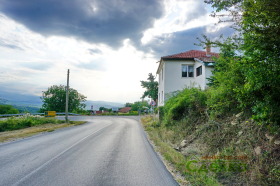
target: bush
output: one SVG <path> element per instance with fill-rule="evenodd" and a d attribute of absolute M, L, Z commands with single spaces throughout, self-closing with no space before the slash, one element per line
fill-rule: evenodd
<path fill-rule="evenodd" d="M 7 131 L 16 130 L 34 126 L 50 123 L 53 124 L 63 123 L 64 121 L 56 119 L 57 118 L 45 118 L 41 116 L 37 116 L 25 115 L 26 116 L 16 117 L 12 117 L 2 121 L 0 121 L 0 132 Z"/>
<path fill-rule="evenodd" d="M 229 116 L 230 115 L 233 113 L 240 112 L 238 108 L 238 103 L 236 99 L 234 98 L 234 94 L 231 92 L 227 90 L 228 89 L 221 86 L 216 88 L 211 88 L 207 90 L 207 97 L 208 97 L 206 102 L 208 110 L 212 119 Z"/>
<path fill-rule="evenodd" d="M 123 116 L 133 116 L 138 115 L 138 111 L 131 111 L 127 113 L 120 113 L 119 111 L 118 115 Z"/>
<path fill-rule="evenodd" d="M 160 122 L 162 122 L 164 118 L 164 108 L 165 107 L 162 106 L 158 107 L 159 118 Z"/>
<path fill-rule="evenodd" d="M 18 109 L 17 109 L 10 105 L 0 105 L 0 114 L 18 114 L 19 113 Z"/>
<path fill-rule="evenodd" d="M 195 116 L 198 117 L 203 116 L 206 108 L 206 101 L 207 99 L 206 92 L 196 88 L 192 88 L 190 89 L 183 89 L 185 90 L 179 92 L 177 95 L 172 97 L 168 100 L 163 108 L 163 115 L 161 116 L 163 119 L 163 123 L 166 125 L 172 125 L 173 121 L 178 121 L 186 117 L 191 117 Z"/>
<path fill-rule="evenodd" d="M 139 114 L 138 111 L 130 111 L 130 113 L 129 111 L 130 115 L 138 115 Z"/>

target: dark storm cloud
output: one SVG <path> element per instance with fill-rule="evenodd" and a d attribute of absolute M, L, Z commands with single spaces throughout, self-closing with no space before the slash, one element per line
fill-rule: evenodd
<path fill-rule="evenodd" d="M 221 29 L 215 32 L 207 33 L 206 31 L 206 27 L 197 27 L 199 28 L 195 28 L 183 31 L 166 34 L 156 37 L 150 42 L 146 45 L 146 49 L 149 49 L 153 51 L 158 56 L 155 56 L 159 58 L 163 56 L 174 54 L 182 52 L 189 50 L 202 50 L 201 46 L 194 45 L 199 43 L 198 39 L 196 38 L 202 38 L 202 35 L 205 35 L 211 39 L 215 40 L 216 39 L 222 34 L 225 36 L 229 36 L 233 34 L 233 30 L 227 27 Z M 218 51 L 218 49 L 213 49 L 213 51 Z"/>
<path fill-rule="evenodd" d="M 196 49 L 200 49 L 201 48 L 193 44 L 197 42 L 197 37 L 201 36 L 202 33 L 204 33 L 205 29 L 204 27 L 200 27 L 198 28 L 190 29 L 185 31 L 177 32 L 169 34 L 165 34 L 154 38 L 147 46 L 157 54 L 158 54 L 157 58 L 158 57 L 169 55 L 182 52 L 188 50 Z"/>
<path fill-rule="evenodd" d="M 1 0 L 0 10 L 6 15 L 23 24 L 32 30 L 46 36 L 55 35 L 70 36 L 90 42 L 95 43 L 105 43 L 113 47 L 119 46 L 123 39 L 129 38 L 133 41 L 139 40 L 141 38 L 143 31 L 152 26 L 155 19 L 160 18 L 163 12 L 163 8 L 162 1 L 158 0 L 70 0 Z"/>

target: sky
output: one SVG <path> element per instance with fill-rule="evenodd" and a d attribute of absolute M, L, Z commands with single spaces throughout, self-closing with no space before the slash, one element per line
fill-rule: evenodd
<path fill-rule="evenodd" d="M 213 39 L 218 38 L 221 34 L 230 35 L 232 31 L 227 24 L 215 24 L 219 21 L 209 15 L 213 9 L 202 0 L 58 0 L 0 0 L 0 91 L 14 92 L 41 96 L 43 91 L 53 85 L 66 85 L 67 69 L 70 69 L 70 87 L 75 89 L 82 94 L 86 96 L 88 100 L 118 102 L 122 103 L 139 101 L 144 91 L 139 81 L 147 79 L 149 73 L 156 75 L 156 71 L 160 57 L 195 49 L 204 50 L 203 48 L 193 44 L 198 42 L 197 37 L 202 37 L 203 34 Z"/>

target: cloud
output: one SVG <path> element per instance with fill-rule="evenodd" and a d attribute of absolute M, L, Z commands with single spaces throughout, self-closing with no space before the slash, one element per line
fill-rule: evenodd
<path fill-rule="evenodd" d="M 88 52 L 92 55 L 98 54 L 102 54 L 102 51 L 99 49 L 88 49 Z"/>
<path fill-rule="evenodd" d="M 142 35 L 145 30 L 153 25 L 155 19 L 160 18 L 163 13 L 163 8 L 162 1 L 154 0 L 100 0 L 46 0 L 23 0 L 2 0 L 1 2 L 0 9 L 4 14 L 21 23 L 33 31 L 37 32 L 45 36 L 57 35 L 60 36 L 70 36 L 90 42 L 95 43 L 104 43 L 113 47 L 120 46 L 124 39 L 128 39 L 135 41 L 141 39 Z"/>
<path fill-rule="evenodd" d="M 155 54 L 158 58 L 162 56 L 164 56 L 189 50 L 196 49 L 200 49 L 202 48 L 195 45 L 193 44 L 198 42 L 196 38 L 200 36 L 201 36 L 201 34 L 205 32 L 205 27 L 198 27 L 200 28 L 195 28 L 183 31 L 167 34 L 163 34 L 160 36 L 154 37 L 147 45 Z"/>
<path fill-rule="evenodd" d="M 28 82 L 10 82 L 8 83 L 1 83 L 0 85 L 1 93 L 6 92 L 16 93 L 30 95 L 36 95 L 40 96 L 42 92 L 42 90 L 44 90 L 47 88 L 40 86 L 33 86 L 35 85 Z"/>
<path fill-rule="evenodd" d="M 174 54 L 182 52 L 189 50 L 202 50 L 201 46 L 194 45 L 199 43 L 199 42 L 197 38 L 202 38 L 202 35 L 206 35 L 208 37 L 213 40 L 218 39 L 221 34 L 225 36 L 229 36 L 233 34 L 234 32 L 235 31 L 230 28 L 226 27 L 217 27 L 217 25 L 214 29 L 213 27 L 209 28 L 209 26 L 204 26 L 200 27 L 189 29 L 182 31 L 167 34 L 163 34 L 159 36 L 154 37 L 150 42 L 146 44 L 146 48 L 148 48 L 153 51 L 155 55 L 159 58 L 163 56 Z M 214 50 L 214 51 L 218 52 L 218 49 Z"/>
<path fill-rule="evenodd" d="M 164 0 L 164 4 L 165 10 L 164 14 L 161 18 L 156 20 L 154 26 L 145 31 L 143 36 L 140 41 L 144 44 L 148 43 L 151 39 L 157 36 L 161 36 L 163 34 L 178 32 L 194 28 L 205 26 L 217 21 L 212 17 L 208 16 L 207 9 L 207 5 L 201 1 L 193 0 Z"/>
<path fill-rule="evenodd" d="M 21 47 L 14 44 L 9 43 L 3 40 L 0 40 L 0 46 L 2 47 L 6 47 L 12 49 L 23 50 Z"/>
<path fill-rule="evenodd" d="M 89 70 L 105 71 L 106 69 L 105 65 L 102 63 L 94 62 L 90 62 L 88 63 L 80 63 L 77 65 L 76 66 L 76 67 Z"/>
<path fill-rule="evenodd" d="M 184 0 L 180 0 L 177 2 L 172 1 L 170 2 L 175 4 L 172 6 L 177 6 L 176 10 L 177 9 L 181 9 L 181 14 L 178 14 L 178 12 L 174 12 L 172 13 L 180 15 L 177 17 L 178 18 L 173 21 L 179 25 L 188 25 L 191 21 L 196 20 L 197 20 L 202 17 L 205 19 L 205 15 L 207 15 L 206 5 L 205 4 L 200 2 L 201 1 L 194 0 L 190 0 L 186 1 Z"/>
<path fill-rule="evenodd" d="M 193 44 L 199 41 L 195 39 L 203 34 L 216 38 L 220 33 L 227 32 L 226 27 L 210 25 L 216 21 L 207 15 L 207 10 L 202 1 L 192 0 L 39 0 L 1 0 L 0 7 L 0 66 L 0 90 L 4 89 L 38 95 L 52 85 L 66 84 L 67 69 L 70 69 L 70 86 L 87 96 L 88 99 L 97 100 L 132 102 L 138 100 L 144 91 L 141 87 L 140 80 L 145 80 L 150 72 L 155 73 L 158 65 L 156 62 L 160 57 L 193 49 L 203 49 Z"/>
<path fill-rule="evenodd" d="M 22 66 L 29 69 L 41 71 L 45 71 L 52 67 L 52 63 L 50 61 L 49 63 L 45 62 L 41 62 L 37 61 L 39 62 L 33 62 L 29 63 L 31 62 L 26 63 L 22 62 Z"/>

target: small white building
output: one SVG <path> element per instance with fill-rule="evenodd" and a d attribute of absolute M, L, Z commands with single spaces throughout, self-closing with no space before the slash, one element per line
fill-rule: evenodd
<path fill-rule="evenodd" d="M 208 81 L 207 79 L 212 75 L 212 71 L 214 68 L 214 64 L 213 57 L 217 57 L 220 55 L 211 51 L 209 46 L 206 51 L 192 50 L 177 54 L 161 57 L 159 65 L 157 70 L 159 86 L 158 89 L 158 105 L 163 107 L 164 103 L 173 92 L 187 88 L 198 87 L 196 88 L 206 89 Z"/>

